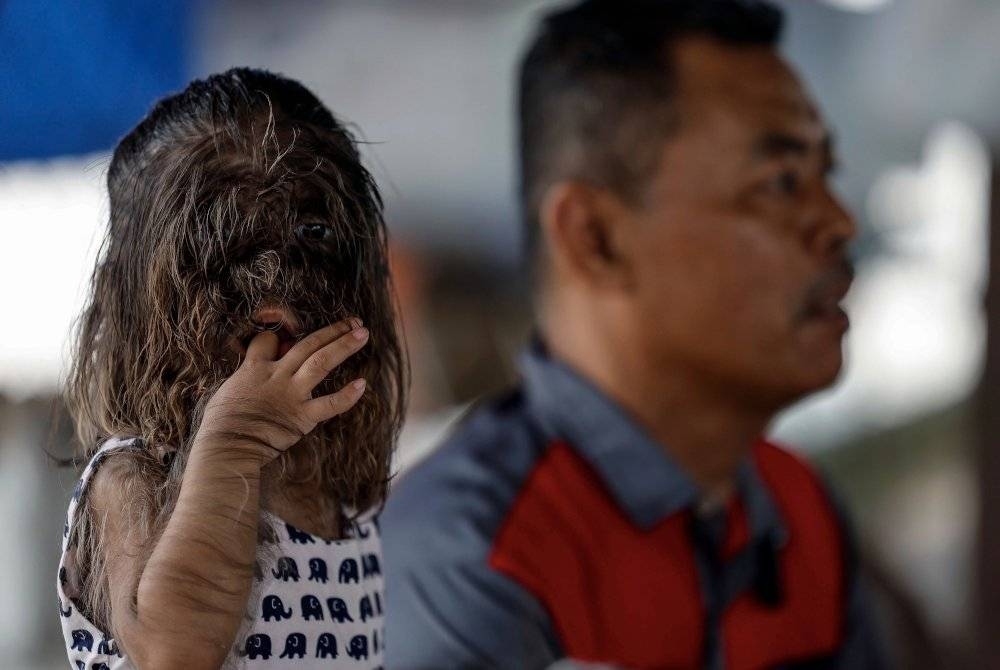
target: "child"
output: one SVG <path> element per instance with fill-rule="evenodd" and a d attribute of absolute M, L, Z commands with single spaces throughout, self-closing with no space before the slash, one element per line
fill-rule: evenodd
<path fill-rule="evenodd" d="M 370 174 L 362 167 L 352 136 L 310 92 L 294 81 L 259 70 L 236 69 L 192 83 L 181 93 L 163 100 L 117 146 L 109 168 L 110 224 L 81 321 L 66 395 L 86 464 L 70 504 L 57 586 L 68 655 L 74 668 L 379 667 L 384 646 L 381 559 L 376 521 L 358 512 L 379 507 L 386 492 L 390 454 L 405 403 L 405 366 L 394 324 L 381 200 Z"/>

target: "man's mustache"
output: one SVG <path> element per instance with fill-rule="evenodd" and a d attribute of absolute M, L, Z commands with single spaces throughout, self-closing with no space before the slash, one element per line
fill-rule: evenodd
<path fill-rule="evenodd" d="M 822 310 L 823 306 L 833 303 L 839 303 L 846 295 L 851 286 L 856 275 L 854 264 L 849 259 L 845 258 L 821 274 L 806 290 L 798 315 L 800 319 L 806 319 L 816 314 L 817 310 Z"/>

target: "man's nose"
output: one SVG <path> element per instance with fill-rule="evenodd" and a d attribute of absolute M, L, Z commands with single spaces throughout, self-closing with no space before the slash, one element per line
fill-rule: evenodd
<path fill-rule="evenodd" d="M 806 240 L 812 254 L 825 258 L 843 255 L 846 246 L 857 234 L 857 225 L 854 217 L 843 205 L 837 196 L 825 186 L 817 190 L 813 205 L 812 224 Z"/>

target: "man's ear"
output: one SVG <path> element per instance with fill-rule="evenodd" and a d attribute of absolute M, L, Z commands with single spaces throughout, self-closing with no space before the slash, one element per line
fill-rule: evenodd
<path fill-rule="evenodd" d="M 611 191 L 576 181 L 554 183 L 548 190 L 541 204 L 539 221 L 554 266 L 581 278 L 592 286 L 605 287 L 624 287 L 632 280 L 631 261 L 628 252 L 629 246 L 626 239 L 630 232 L 626 206 Z"/>

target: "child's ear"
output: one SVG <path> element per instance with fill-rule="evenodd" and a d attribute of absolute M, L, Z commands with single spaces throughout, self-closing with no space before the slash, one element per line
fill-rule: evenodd
<path fill-rule="evenodd" d="M 159 463 L 165 467 L 169 467 L 171 466 L 176 455 L 176 449 L 170 447 L 165 445 L 158 445 L 152 449 Z"/>

